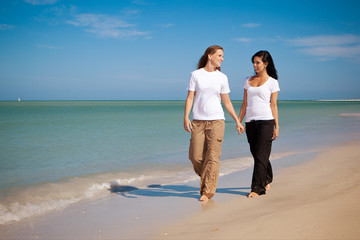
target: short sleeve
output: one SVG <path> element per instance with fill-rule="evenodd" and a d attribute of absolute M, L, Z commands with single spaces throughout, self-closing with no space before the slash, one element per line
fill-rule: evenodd
<path fill-rule="evenodd" d="M 249 86 L 248 81 L 250 77 L 247 77 L 244 82 L 243 88 L 246 89 L 248 89 Z"/>
<path fill-rule="evenodd" d="M 220 91 L 221 94 L 226 94 L 230 92 L 229 83 L 228 84 L 228 79 L 225 75 L 224 82 L 224 83 L 221 89 L 221 93 Z"/>
<path fill-rule="evenodd" d="M 271 90 L 270 88 L 271 93 L 278 92 L 280 91 L 279 84 L 277 80 L 273 79 L 271 86 Z"/>
<path fill-rule="evenodd" d="M 192 73 L 190 79 L 186 90 L 190 91 L 194 91 L 195 93 L 196 85 L 194 73 Z"/>

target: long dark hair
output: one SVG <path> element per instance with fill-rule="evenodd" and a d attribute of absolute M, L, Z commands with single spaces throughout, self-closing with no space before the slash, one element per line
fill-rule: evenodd
<path fill-rule="evenodd" d="M 212 55 L 213 54 L 218 50 L 220 49 L 222 50 L 224 49 L 220 46 L 216 45 L 211 45 L 213 46 L 208 47 L 203 55 L 200 59 L 198 63 L 198 68 L 196 69 L 199 69 L 205 67 L 208 61 L 208 55 Z M 220 71 L 221 71 L 221 68 L 219 67 L 215 68 Z"/>
<path fill-rule="evenodd" d="M 277 70 L 276 69 L 272 58 L 269 52 L 265 50 L 261 50 L 253 55 L 252 59 L 251 59 L 253 63 L 255 57 L 260 57 L 264 63 L 268 63 L 267 67 L 266 68 L 268 75 L 277 80 L 278 80 Z"/>

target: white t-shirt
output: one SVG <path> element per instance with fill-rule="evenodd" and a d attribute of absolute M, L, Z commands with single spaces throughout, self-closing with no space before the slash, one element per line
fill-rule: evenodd
<path fill-rule="evenodd" d="M 187 90 L 195 92 L 195 97 L 193 107 L 193 120 L 214 120 L 225 119 L 224 112 L 221 103 L 221 98 L 220 94 L 226 94 L 230 92 L 227 76 L 221 72 L 217 70 L 213 72 L 208 72 L 202 68 L 192 72 L 191 75 Z"/>
<path fill-rule="evenodd" d="M 244 87 L 247 91 L 247 99 L 246 118 L 246 122 L 250 122 L 252 120 L 270 120 L 274 119 L 270 106 L 271 95 L 272 93 L 280 91 L 279 84 L 277 80 L 271 77 L 262 85 L 258 87 L 252 87 L 249 83 L 250 77 L 245 80 Z"/>

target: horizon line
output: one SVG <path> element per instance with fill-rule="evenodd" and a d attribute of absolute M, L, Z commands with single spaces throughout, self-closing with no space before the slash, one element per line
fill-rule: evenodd
<path fill-rule="evenodd" d="M 69 99 L 45 100 L 34 100 L 36 99 L 30 100 L 21 100 L 17 99 L 19 100 L 0 100 L 0 102 L 22 102 L 39 101 L 37 102 L 44 101 L 92 101 L 185 101 L 186 99 L 138 99 L 118 99 L 114 100 L 104 99 L 91 100 L 89 99 L 73 100 Z M 345 99 L 325 99 L 319 98 L 321 99 L 278 99 L 278 101 L 360 101 L 360 99 L 353 98 Z M 241 99 L 233 99 L 230 101 L 244 101 Z"/>

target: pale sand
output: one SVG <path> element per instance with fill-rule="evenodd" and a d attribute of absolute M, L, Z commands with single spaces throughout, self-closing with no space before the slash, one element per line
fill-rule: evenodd
<path fill-rule="evenodd" d="M 243 196 L 217 206 L 206 211 L 198 212 L 188 219 L 164 229 L 153 238 L 156 239 L 293 239 L 360 239 L 360 142 L 354 142 L 343 146 L 333 148 L 322 153 L 313 160 L 299 165 L 280 170 L 275 177 L 275 181 L 266 195 L 253 199 L 249 199 Z M 210 201 L 209 206 L 214 202 Z"/>
<path fill-rule="evenodd" d="M 178 185 L 165 185 L 158 188 L 144 188 L 118 195 L 109 193 L 107 197 L 80 203 L 66 209 L 17 222 L 0 227 L 0 239 L 120 239 L 199 239 L 203 238 L 212 239 L 349 239 L 360 239 L 360 212 L 357 204 L 359 197 L 359 169 L 360 161 L 359 149 L 360 143 L 359 142 L 325 153 L 308 163 L 300 165 L 302 161 L 313 159 L 319 151 L 311 151 L 281 158 L 271 162 L 275 173 L 274 183 L 266 196 L 262 196 L 256 199 L 247 199 L 246 196 L 250 190 L 252 168 L 221 177 L 214 198 L 206 204 L 199 204 L 199 180 Z M 196 215 L 189 219 L 192 214 Z"/>

